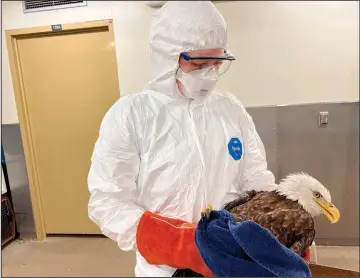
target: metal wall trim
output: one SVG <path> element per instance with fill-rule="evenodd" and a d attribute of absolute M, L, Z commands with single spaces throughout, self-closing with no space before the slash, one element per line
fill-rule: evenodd
<path fill-rule="evenodd" d="M 259 106 L 255 105 L 251 106 L 246 106 L 246 109 L 259 108 L 267 108 L 272 107 L 272 108 L 288 106 L 292 107 L 301 106 L 321 105 L 326 104 L 357 104 L 360 102 L 358 101 L 335 101 L 333 102 L 326 102 L 308 103 L 289 104 L 283 103 L 285 104 L 271 105 L 263 105 Z"/>

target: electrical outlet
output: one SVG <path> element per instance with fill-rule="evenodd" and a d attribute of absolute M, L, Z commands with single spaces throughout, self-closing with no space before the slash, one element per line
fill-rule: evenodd
<path fill-rule="evenodd" d="M 329 116 L 329 112 L 327 111 L 323 111 L 325 112 L 320 112 L 319 115 L 319 126 L 324 126 L 328 125 Z"/>

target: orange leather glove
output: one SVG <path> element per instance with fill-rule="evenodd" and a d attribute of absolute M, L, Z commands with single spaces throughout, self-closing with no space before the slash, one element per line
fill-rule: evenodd
<path fill-rule="evenodd" d="M 197 225 L 186 223 L 185 221 L 163 217 L 148 211 L 146 211 L 142 216 L 138 225 L 136 238 L 138 250 L 142 256 L 146 259 L 149 264 L 160 265 L 167 265 L 174 268 L 183 269 L 190 269 L 206 277 L 214 277 L 214 276 L 205 264 L 195 244 L 195 232 Z"/>
<path fill-rule="evenodd" d="M 307 248 L 304 253 L 303 253 L 301 257 L 308 263 L 306 264 L 310 264 L 310 257 L 311 255 L 310 250 L 311 249 Z"/>

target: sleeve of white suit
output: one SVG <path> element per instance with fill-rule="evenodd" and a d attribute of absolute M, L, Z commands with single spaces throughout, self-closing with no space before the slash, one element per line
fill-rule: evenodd
<path fill-rule="evenodd" d="M 244 186 L 245 190 L 260 190 L 264 189 L 269 186 L 275 186 L 275 178 L 272 172 L 268 169 L 267 165 L 265 149 L 263 144 L 256 130 L 255 126 L 251 117 L 246 111 L 245 113 L 247 119 L 248 127 L 248 132 L 247 141 L 245 146 L 245 150 L 246 154 L 244 162 Z"/>
<path fill-rule="evenodd" d="M 137 226 L 144 209 L 135 204 L 136 179 L 139 169 L 140 159 L 136 141 L 134 137 L 135 129 L 130 119 L 129 112 L 130 106 L 127 98 L 123 98 L 116 103 L 108 112 L 105 116 L 101 125 L 99 137 L 95 145 L 91 161 L 92 161 L 88 178 L 88 185 L 91 197 L 89 201 L 88 210 L 90 219 L 99 226 L 104 235 L 117 242 L 120 248 L 125 251 L 136 250 L 136 234 Z"/>

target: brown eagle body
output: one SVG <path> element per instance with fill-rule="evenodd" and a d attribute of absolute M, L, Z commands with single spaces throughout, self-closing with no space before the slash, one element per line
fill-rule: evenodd
<path fill-rule="evenodd" d="M 312 217 L 297 201 L 293 201 L 272 191 L 249 191 L 235 200 L 229 203 L 224 208 L 231 213 L 237 222 L 247 220 L 253 221 L 267 229 L 284 245 L 300 255 L 312 244 L 315 236 L 314 222 Z"/>

